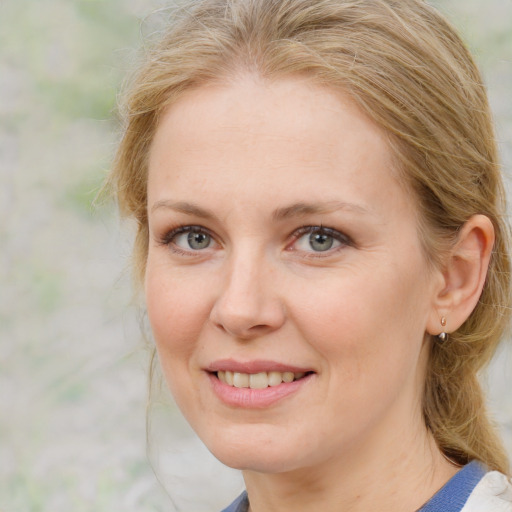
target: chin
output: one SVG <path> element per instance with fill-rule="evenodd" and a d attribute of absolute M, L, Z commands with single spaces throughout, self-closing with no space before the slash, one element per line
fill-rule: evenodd
<path fill-rule="evenodd" d="M 208 449 L 220 462 L 233 469 L 253 471 L 263 473 L 282 473 L 298 469 L 303 466 L 305 458 L 311 462 L 311 457 L 306 457 L 303 443 L 294 443 L 289 435 L 262 435 L 263 433 L 257 433 L 255 428 L 243 428 L 243 432 L 236 433 L 231 432 L 221 436 L 209 435 L 205 438 L 200 436 Z"/>
<path fill-rule="evenodd" d="M 231 468 L 243 471 L 250 471 L 271 474 L 283 473 L 297 469 L 299 466 L 288 460 L 280 454 L 273 453 L 271 454 L 264 450 L 249 450 L 236 453 L 232 450 L 220 449 L 221 450 L 210 450 L 216 458 L 225 465 Z"/>

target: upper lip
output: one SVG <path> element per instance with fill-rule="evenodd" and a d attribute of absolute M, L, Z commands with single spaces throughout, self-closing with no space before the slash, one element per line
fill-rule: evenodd
<path fill-rule="evenodd" d="M 243 362 L 230 359 L 221 359 L 213 362 L 204 369 L 209 372 L 228 371 L 239 373 L 244 373 L 251 374 L 274 371 L 279 372 L 283 372 L 304 373 L 313 371 L 311 368 L 301 367 L 269 360 L 256 360 Z"/>

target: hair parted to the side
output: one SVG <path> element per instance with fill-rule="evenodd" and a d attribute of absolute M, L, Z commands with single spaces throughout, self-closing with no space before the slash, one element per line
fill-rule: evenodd
<path fill-rule="evenodd" d="M 459 465 L 478 458 L 492 469 L 508 472 L 507 456 L 487 414 L 477 374 L 490 360 L 509 323 L 510 289 L 509 232 L 505 219 L 505 201 L 491 116 L 484 86 L 474 61 L 455 31 L 436 10 L 421 0 L 194 0 L 181 10 L 162 40 L 149 52 L 147 59 L 128 90 L 124 106 L 125 128 L 110 178 L 122 212 L 138 220 L 134 260 L 138 280 L 143 281 L 148 242 L 146 193 L 148 153 L 161 113 L 184 92 L 207 82 L 233 80 L 239 72 L 250 71 L 270 80 L 289 75 L 306 75 L 319 83 L 341 89 L 386 133 L 404 183 L 415 193 L 419 212 L 419 228 L 426 254 L 434 265 L 442 265 L 442 256 L 456 238 L 460 228 L 474 213 L 489 216 L 497 237 L 483 294 L 471 316 L 444 344 L 433 342 L 423 400 L 424 418 L 444 454 Z"/>

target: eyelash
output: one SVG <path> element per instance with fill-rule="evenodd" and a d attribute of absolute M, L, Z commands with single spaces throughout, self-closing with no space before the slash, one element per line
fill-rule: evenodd
<path fill-rule="evenodd" d="M 288 238 L 292 239 L 291 243 L 287 244 L 286 249 L 290 251 L 299 251 L 293 247 L 304 235 L 315 233 L 331 237 L 336 241 L 340 243 L 340 247 L 330 248 L 325 251 L 302 251 L 310 258 L 319 258 L 326 257 L 348 246 L 353 246 L 354 242 L 350 237 L 335 229 L 318 225 L 310 225 L 301 227 L 292 232 Z M 186 233 L 193 233 L 205 235 L 209 237 L 215 242 L 215 237 L 206 229 L 201 226 L 195 225 L 183 225 L 172 229 L 166 233 L 158 242 L 162 245 L 169 247 L 172 252 L 186 256 L 197 255 L 202 251 L 191 249 L 188 251 L 181 248 L 174 241 L 178 235 Z"/>
<path fill-rule="evenodd" d="M 161 245 L 167 246 L 173 252 L 180 255 L 189 256 L 201 252 L 201 251 L 190 249 L 190 251 L 185 250 L 178 246 L 177 244 L 173 243 L 177 236 L 181 234 L 193 232 L 197 234 L 201 234 L 205 235 L 209 237 L 213 240 L 216 240 L 209 231 L 204 228 L 200 226 L 194 225 L 183 225 L 172 229 L 166 233 L 158 242 Z"/>
<path fill-rule="evenodd" d="M 347 235 L 335 229 L 318 225 L 314 226 L 310 225 L 308 226 L 304 226 L 292 232 L 293 242 L 286 247 L 290 247 L 289 251 L 296 251 L 293 247 L 304 235 L 312 234 L 327 235 L 341 244 L 339 246 L 325 251 L 304 251 L 307 255 L 308 258 L 319 258 L 331 256 L 334 253 L 347 247 L 354 246 L 353 240 Z"/>

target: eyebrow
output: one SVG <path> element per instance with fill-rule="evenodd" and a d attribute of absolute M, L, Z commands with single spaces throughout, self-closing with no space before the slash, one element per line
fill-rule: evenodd
<path fill-rule="evenodd" d="M 162 208 L 169 209 L 182 213 L 195 216 L 201 218 L 207 219 L 211 219 L 216 216 L 210 210 L 204 209 L 194 204 L 187 202 L 175 202 L 167 200 L 161 200 L 154 203 L 150 211 L 151 213 L 158 209 Z"/>
<path fill-rule="evenodd" d="M 272 215 L 273 220 L 277 222 L 285 220 L 290 218 L 318 214 L 332 213 L 341 210 L 345 210 L 367 215 L 372 212 L 359 205 L 340 201 L 327 201 L 325 202 L 317 202 L 313 203 L 299 202 L 286 207 L 276 209 Z M 211 211 L 200 207 L 192 203 L 180 201 L 176 202 L 168 200 L 161 200 L 154 203 L 150 211 L 153 212 L 158 209 L 162 208 L 171 210 L 204 219 L 212 219 L 216 218 L 215 214 Z"/>
<path fill-rule="evenodd" d="M 370 211 L 360 205 L 339 201 L 328 201 L 326 202 L 308 203 L 302 202 L 296 203 L 287 207 L 276 209 L 273 214 L 273 219 L 276 221 L 281 221 L 293 217 L 308 216 L 306 215 L 332 213 L 341 210 L 345 210 L 367 215 L 371 213 Z"/>

